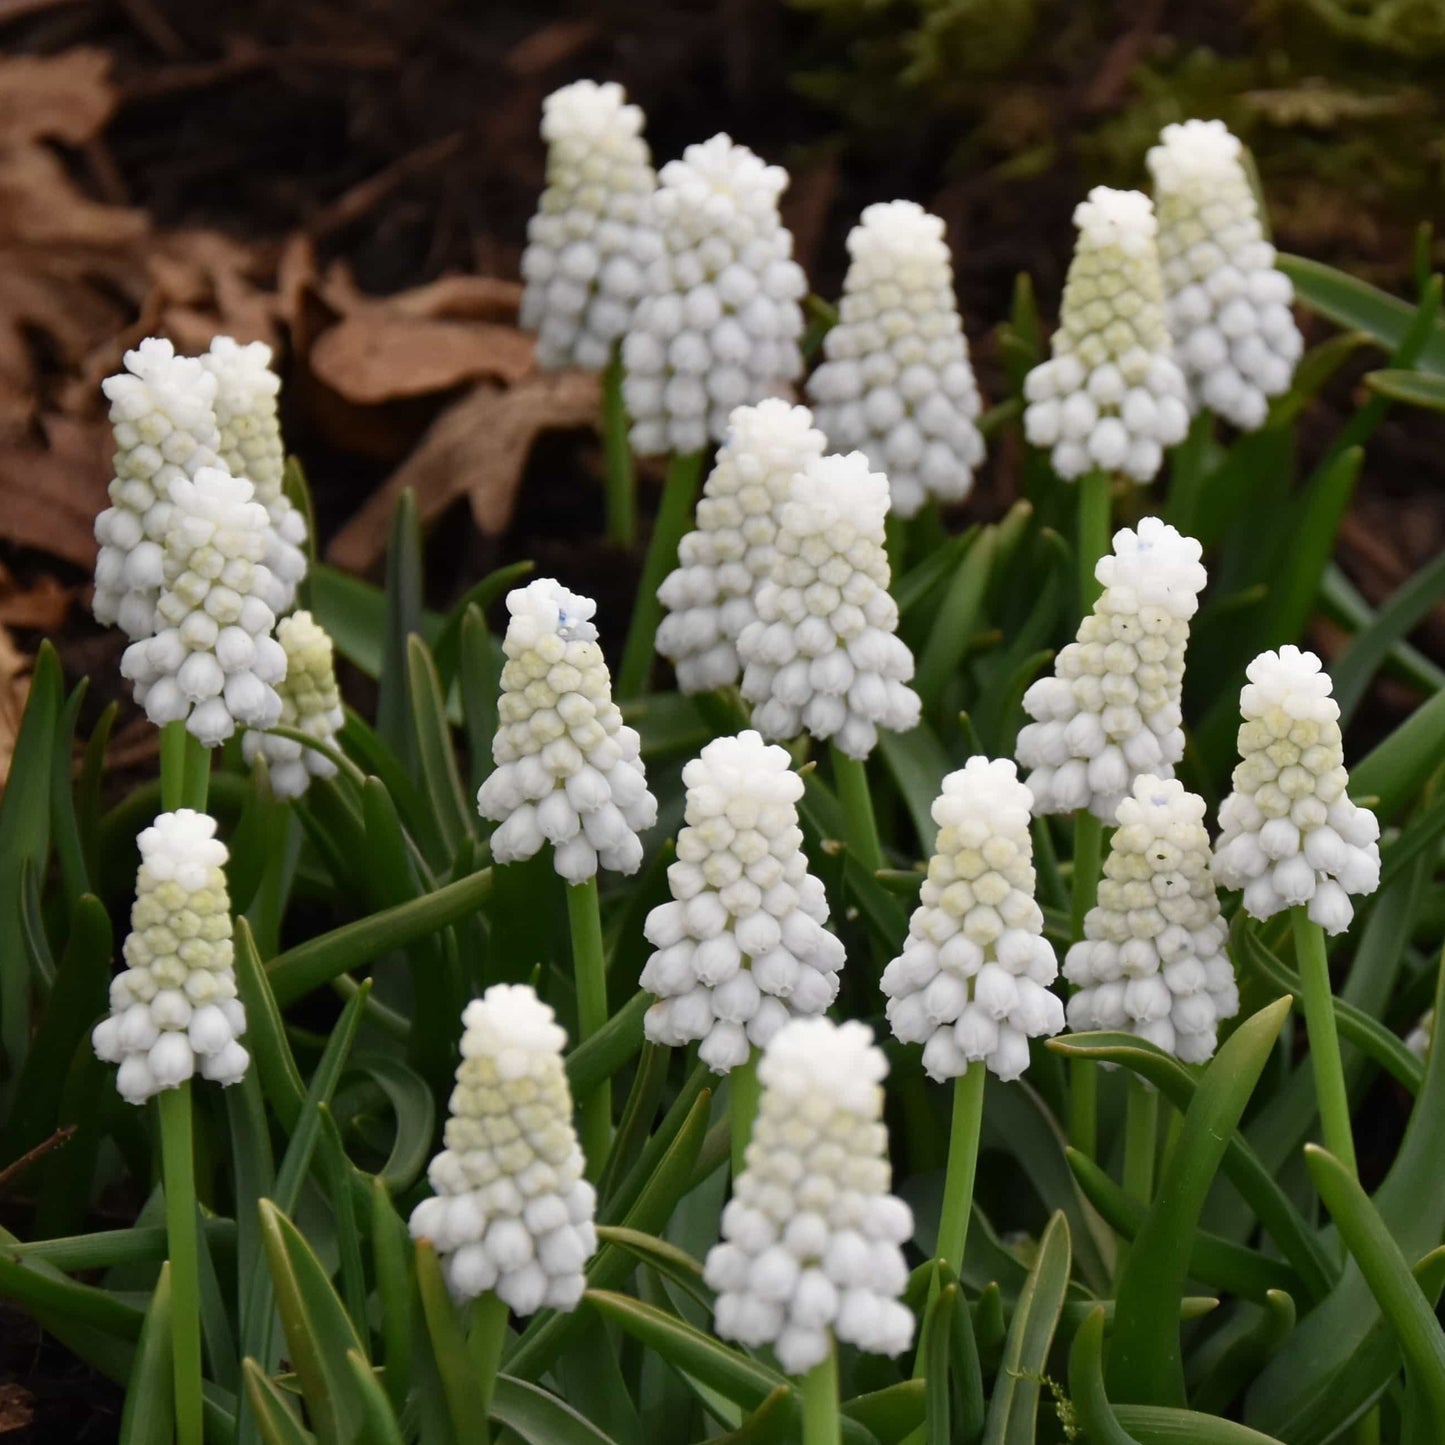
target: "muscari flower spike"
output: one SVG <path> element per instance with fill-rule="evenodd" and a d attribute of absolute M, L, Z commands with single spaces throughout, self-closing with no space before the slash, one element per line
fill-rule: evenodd
<path fill-rule="evenodd" d="M 1095 904 L 1085 916 L 1083 940 L 1073 944 L 1066 955 L 1063 974 L 1077 989 L 1066 1005 L 1070 1029 L 1123 1031 L 1139 1035 L 1187 1063 L 1204 1063 L 1217 1046 L 1217 1024 L 1238 1012 L 1239 994 L 1226 947 L 1227 933 L 1210 871 L 1211 852 L 1203 799 L 1185 790 L 1181 782 L 1146 774 L 1135 780 L 1131 795 L 1121 801 Z"/>
<path fill-rule="evenodd" d="M 1059 971 L 1053 949 L 1043 935 L 1043 914 L 1037 902 L 1029 825 L 1032 797 L 1010 761 L 975 757 L 945 778 L 931 811 L 940 832 L 902 952 L 886 967 L 882 980 L 890 1026 L 901 1043 L 922 1043 L 924 1069 L 936 1080 L 959 1077 L 975 1064 L 985 1065 L 1002 1080 L 1016 1080 L 1029 1065 L 1029 1038 L 1057 1034 L 1064 1026 L 1064 1008 L 1050 987 Z"/>
<path fill-rule="evenodd" d="M 984 443 L 976 424 L 981 405 L 953 287 L 953 271 L 942 220 L 908 200 L 868 206 L 847 239 L 850 261 L 836 323 L 822 341 L 824 360 L 808 380 L 807 391 L 831 451 L 863 450 L 874 468 L 888 474 L 893 511 L 912 518 L 930 497 L 948 503 L 963 500 L 972 489 L 974 472 L 984 456 Z"/>
<path fill-rule="evenodd" d="M 275 634 L 287 658 L 286 674 L 276 687 L 282 704 L 278 723 L 333 746 L 345 719 L 334 670 L 334 650 L 332 639 L 307 610 L 282 618 Z M 247 731 L 242 740 L 244 757 L 248 763 L 259 757 L 265 761 L 272 791 L 278 798 L 297 798 L 306 791 L 313 777 L 326 778 L 336 775 L 337 765 L 321 752 L 291 739 L 264 732 Z"/>
<path fill-rule="evenodd" d="M 699 1057 L 715 1072 L 724 1073 L 748 1060 L 751 1047 L 765 1047 L 791 1016 L 821 1014 L 836 997 L 844 947 L 826 927 L 828 912 L 823 884 L 808 871 L 796 806 L 804 787 L 786 751 L 750 731 L 712 741 L 682 770 L 686 790 L 686 824 L 677 838 L 677 860 L 667 869 L 672 900 L 651 910 L 643 931 L 655 950 L 642 971 L 641 986 L 659 997 L 643 1018 L 647 1038 L 672 1047 L 700 1039 Z"/>
<path fill-rule="evenodd" d="M 829 1334 L 866 1352 L 896 1356 L 912 1343 L 914 1315 L 899 1301 L 909 1278 L 902 1247 L 914 1232 L 910 1207 L 892 1194 L 881 1083 L 888 1066 L 868 1027 L 854 1020 L 838 1025 L 822 1017 L 791 1020 L 775 1035 L 759 1062 L 760 1101 L 744 1167 L 722 1216 L 722 1241 L 709 1251 L 703 1277 L 717 1293 L 713 1316 L 718 1334 L 753 1348 L 771 1344 L 782 1368 L 791 1375 L 802 1375 L 828 1356 Z"/>
<path fill-rule="evenodd" d="M 796 474 L 823 455 L 827 444 L 807 409 L 772 397 L 756 405 L 736 408 L 729 419 L 728 433 L 698 502 L 695 529 L 684 536 L 678 548 L 678 563 L 657 592 L 667 612 L 656 632 L 657 651 L 672 662 L 681 692 L 692 694 L 736 683 L 741 672 L 736 640 L 755 616 L 754 593 L 772 572 L 779 513 Z"/>
<path fill-rule="evenodd" d="M 690 454 L 723 439 L 733 409 L 778 394 L 801 375 L 802 300 L 808 288 L 801 268 L 792 258 L 793 238 L 781 221 L 777 202 L 789 179 L 781 167 L 769 165 L 722 133 L 664 166 L 648 212 L 657 230 L 647 240 L 658 249 L 646 269 L 644 288 L 623 343 L 624 399 L 633 423 L 630 443 L 639 454 Z"/>
<path fill-rule="evenodd" d="M 1379 824 L 1373 813 L 1349 799 L 1338 706 L 1331 694 L 1331 680 L 1315 654 L 1289 646 L 1261 654 L 1250 663 L 1240 701 L 1242 720 L 1238 735 L 1240 760 L 1233 773 L 1232 790 L 1219 809 L 1220 834 L 1214 857 L 1214 878 L 1224 887 L 1242 889 L 1245 911 L 1260 921 L 1291 907 L 1307 905 L 1309 918 L 1333 935 L 1347 930 L 1354 914 L 1350 896 L 1373 893 L 1380 881 Z"/>
<path fill-rule="evenodd" d="M 628 875 L 637 871 L 644 855 L 639 835 L 657 820 L 657 802 L 648 789 L 637 731 L 624 724 L 611 694 L 611 682 L 592 621 L 596 602 L 568 591 L 553 579 L 543 577 L 507 595 L 510 620 L 502 646 L 505 656 L 493 749 L 495 768 L 477 793 L 480 815 L 501 823 L 490 839 L 493 858 L 501 864 L 531 857 L 547 842 L 553 843 L 555 870 L 570 884 L 593 878 L 599 865 Z"/>
<path fill-rule="evenodd" d="M 536 361 L 544 371 L 573 365 L 597 371 L 607 365 L 614 344 L 625 334 L 643 286 L 644 271 L 657 252 L 646 211 L 656 180 L 643 130 L 645 117 L 638 106 L 627 103 L 621 85 L 581 80 L 556 90 L 544 100 L 541 134 L 547 145 L 547 185 L 529 225 L 521 269 L 525 285 L 520 312 L 520 325 L 537 334 Z"/>
<path fill-rule="evenodd" d="M 109 1016 L 94 1028 L 92 1044 L 101 1061 L 118 1064 L 116 1087 L 127 1103 L 139 1104 L 160 1091 L 181 1085 L 198 1070 L 203 1077 L 227 1086 L 244 1078 L 250 1056 L 237 1039 L 246 1031 L 246 1017 L 234 979 L 231 912 L 224 870 L 228 850 L 215 836 L 216 820 L 188 808 L 161 814 L 137 838 L 141 859 L 129 934 L 122 950 L 127 967 L 111 981 Z"/>
<path fill-rule="evenodd" d="M 1196 405 L 1204 405 L 1243 430 L 1257 430 L 1266 420 L 1269 399 L 1288 391 L 1304 342 L 1292 316 L 1293 284 L 1276 266 L 1277 253 L 1263 232 L 1257 201 L 1243 164 L 1241 142 L 1219 121 L 1192 120 L 1164 127 L 1160 143 L 1148 152 L 1159 222 L 1158 240 L 1169 326 Z"/>
<path fill-rule="evenodd" d="M 1122 529 L 1113 538 L 1113 553 L 1100 559 L 1094 574 L 1105 589 L 1079 627 L 1077 638 L 1059 653 L 1053 676 L 1037 680 L 1024 695 L 1024 709 L 1033 720 L 1020 731 L 1015 752 L 1020 764 L 1032 770 L 1027 780 L 1039 814 L 1068 812 L 1086 807 L 1108 824 L 1137 776 L 1147 773 L 1168 777 L 1183 754 L 1181 695 L 1189 625 L 1207 578 L 1200 544 L 1155 517 L 1144 517 L 1136 530 Z"/>
<path fill-rule="evenodd" d="M 1172 355 L 1156 242 L 1156 222 L 1150 200 L 1141 193 L 1096 187 L 1073 214 L 1079 235 L 1063 295 L 1059 328 L 1053 336 L 1051 359 L 1034 367 L 1025 380 L 1025 432 L 1032 445 L 1049 449 L 1054 470 L 1065 479 L 1076 479 L 1093 470 L 1121 471 L 1140 482 L 1152 481 L 1162 463 L 1163 449 L 1183 440 L 1189 424 L 1187 381 Z"/>
<path fill-rule="evenodd" d="M 492 1291 L 518 1315 L 531 1315 L 543 1308 L 572 1311 L 585 1291 L 584 1265 L 596 1250 L 595 1191 L 583 1177 L 585 1163 L 572 1122 L 573 1103 L 561 1055 L 567 1038 L 548 1006 L 526 985 L 495 984 L 464 1009 L 461 1055 L 441 1152 L 429 1163 L 428 1176 L 435 1195 L 418 1203 L 410 1218 L 410 1234 L 435 1244 L 451 1294 L 461 1302 Z"/>
<path fill-rule="evenodd" d="M 907 645 L 896 634 L 899 608 L 889 592 L 889 564 L 884 544 L 884 526 L 888 503 L 888 478 L 870 470 L 866 456 L 858 453 L 817 458 L 795 477 L 780 513 L 772 571 L 755 595 L 756 617 L 738 637 L 738 653 L 744 667 L 741 692 L 753 704 L 752 723 L 766 739 L 791 739 L 805 729 L 815 738 L 832 741 L 845 755 L 864 760 L 876 745 L 879 727 L 902 734 L 918 724 L 922 703 L 909 686 L 915 663 Z"/>

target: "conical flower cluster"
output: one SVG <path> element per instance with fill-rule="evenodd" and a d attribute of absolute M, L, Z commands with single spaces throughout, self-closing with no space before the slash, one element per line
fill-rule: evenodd
<path fill-rule="evenodd" d="M 1233 773 L 1233 790 L 1219 809 L 1221 831 L 1214 859 L 1214 877 L 1225 887 L 1242 889 L 1245 911 L 1261 921 L 1293 906 L 1308 905 L 1308 916 L 1331 935 L 1347 930 L 1354 914 L 1350 897 L 1374 892 L 1380 878 L 1379 824 L 1372 812 L 1350 801 L 1337 704 L 1331 695 L 1331 681 L 1315 654 L 1287 646 L 1260 655 L 1250 663 L 1240 701 L 1242 721 L 1238 736 L 1240 760 Z"/>
<path fill-rule="evenodd" d="M 888 474 L 892 509 L 905 518 L 915 515 L 930 497 L 951 503 L 967 497 L 985 448 L 976 423 L 981 405 L 953 288 L 953 271 L 942 220 L 910 200 L 868 206 L 847 239 L 850 260 L 837 322 L 823 339 L 824 361 L 808 380 L 808 393 L 831 451 L 863 450 L 875 469 Z"/>
<path fill-rule="evenodd" d="M 845 949 L 825 926 L 828 914 L 823 884 L 808 871 L 796 806 L 804 788 L 784 749 L 764 742 L 757 732 L 713 740 L 683 769 L 687 822 L 677 838 L 677 859 L 667 871 L 672 900 L 651 910 L 643 931 L 655 950 L 642 971 L 641 986 L 659 996 L 645 1017 L 646 1036 L 671 1047 L 701 1039 L 699 1057 L 720 1074 L 747 1061 L 751 1047 L 765 1047 L 792 1015 L 820 1015 L 835 998 Z"/>
<path fill-rule="evenodd" d="M 1217 1043 L 1216 1024 L 1238 1012 L 1239 995 L 1226 947 L 1227 934 L 1210 872 L 1211 854 L 1203 799 L 1185 790 L 1181 782 L 1146 774 L 1135 780 L 1131 795 L 1122 801 L 1098 889 L 1098 903 L 1086 914 L 1083 940 L 1072 945 L 1065 958 L 1064 975 L 1076 988 L 1066 1010 L 1073 1030 L 1114 1030 L 1135 1033 L 1188 1063 L 1202 1063 L 1213 1055 Z"/>
<path fill-rule="evenodd" d="M 93 1047 L 101 1061 L 119 1064 L 116 1087 L 128 1103 L 139 1104 L 160 1091 L 179 1086 L 199 1070 L 203 1077 L 228 1086 L 244 1077 L 250 1058 L 238 1040 L 246 1028 L 245 1009 L 238 998 L 233 968 L 232 921 L 224 869 L 228 850 L 215 836 L 216 822 L 205 814 L 183 809 L 162 814 L 137 837 L 141 859 L 129 933 L 122 950 L 127 967 L 111 981 L 109 1016 L 93 1030 Z"/>
<path fill-rule="evenodd" d="M 884 521 L 888 506 L 888 479 L 870 470 L 866 457 L 858 453 L 816 459 L 795 477 L 780 513 L 771 578 L 758 588 L 755 599 L 757 616 L 738 637 L 738 652 L 744 667 L 741 692 L 754 706 L 752 724 L 768 739 L 791 739 L 805 729 L 816 739 L 831 739 L 846 755 L 863 760 L 874 750 L 879 727 L 902 733 L 917 725 L 922 705 L 909 686 L 915 664 L 907 645 L 896 634 L 899 610 L 889 591 L 889 564 L 884 545 Z"/>
<path fill-rule="evenodd" d="M 1144 517 L 1136 529 L 1116 532 L 1113 553 L 1100 559 L 1094 574 L 1105 590 L 1078 628 L 1077 639 L 1059 653 L 1053 676 L 1037 680 L 1024 695 L 1024 708 L 1033 721 L 1020 731 L 1016 751 L 1019 763 L 1032 770 L 1028 779 L 1037 814 L 1067 812 L 1086 807 L 1109 824 L 1135 778 L 1147 772 L 1168 777 L 1183 754 L 1181 694 L 1189 625 L 1207 579 L 1200 544 L 1155 517 Z"/>
<path fill-rule="evenodd" d="M 909 1276 L 902 1248 L 914 1231 L 911 1210 L 891 1193 L 886 1130 L 881 1118 L 886 1061 L 865 1024 L 813 1018 L 793 1020 L 778 1031 L 759 1063 L 760 1103 L 743 1171 L 722 1217 L 723 1241 L 709 1250 L 704 1280 L 716 1291 L 715 1324 L 718 1334 L 753 1348 L 771 1344 L 783 1370 L 802 1375 L 828 1356 L 830 1335 L 868 1352 L 896 1356 L 911 1344 L 914 1316 L 899 1300 Z"/>
<path fill-rule="evenodd" d="M 573 1103 L 561 1055 L 567 1038 L 550 1010 L 527 985 L 496 984 L 464 1009 L 460 1062 L 442 1149 L 427 1171 L 435 1195 L 418 1203 L 409 1220 L 412 1236 L 435 1244 L 451 1294 L 461 1301 L 492 1291 L 518 1315 L 530 1315 L 543 1308 L 571 1311 L 584 1294 L 584 1265 L 596 1250 L 595 1191 L 583 1177 L 585 1163 L 572 1122 Z"/>
<path fill-rule="evenodd" d="M 254 501 L 251 483 L 217 468 L 202 468 L 193 479 L 182 476 L 170 482 L 171 507 L 164 553 L 164 584 L 156 604 L 156 634 L 131 643 L 122 657 L 121 672 L 134 683 L 136 698 L 156 727 L 184 719 L 188 730 L 207 746 L 217 746 L 240 726 L 267 729 L 279 719 L 282 704 L 274 686 L 286 676 L 286 653 L 271 634 L 276 620 L 267 600 L 274 582 L 263 562 L 268 524 L 266 509 Z"/>
<path fill-rule="evenodd" d="M 648 233 L 647 206 L 656 183 L 647 143 L 643 137 L 644 115 L 618 84 L 581 80 L 556 90 L 543 102 L 542 136 L 547 144 L 547 186 L 528 228 L 528 240 L 521 267 L 525 285 L 520 314 L 521 325 L 537 334 L 536 360 L 543 369 L 576 366 L 599 371 L 607 364 L 613 344 L 625 334 L 657 246 Z"/>
<path fill-rule="evenodd" d="M 1032 797 L 1010 761 L 975 757 L 945 778 L 931 811 L 940 833 L 902 953 L 886 967 L 882 981 L 890 1026 L 901 1043 L 923 1043 L 923 1065 L 933 1079 L 955 1078 L 980 1061 L 1003 1080 L 1017 1079 L 1029 1065 L 1028 1038 L 1055 1034 L 1064 1027 L 1064 1007 L 1049 988 L 1057 974 L 1057 959 L 1043 935 L 1043 914 L 1036 900 L 1029 824 Z"/>
<path fill-rule="evenodd" d="M 771 575 L 779 514 L 795 475 L 823 455 L 827 443 L 806 409 L 773 397 L 756 405 L 736 408 L 729 419 L 728 432 L 697 506 L 695 529 L 684 536 L 678 548 L 679 563 L 657 592 L 667 612 L 656 632 L 657 651 L 672 662 L 681 692 L 692 694 L 735 683 L 741 674 L 736 642 L 746 625 L 755 619 L 754 592 Z"/>
<path fill-rule="evenodd" d="M 1124 472 L 1141 483 L 1152 480 L 1161 465 L 1164 448 L 1182 441 L 1188 428 L 1187 383 L 1172 355 L 1156 241 L 1156 222 L 1150 201 L 1142 193 L 1095 187 L 1073 213 L 1079 235 L 1064 292 L 1059 328 L 1053 338 L 1051 359 L 1033 368 L 1025 382 L 1025 431 L 1032 445 L 1050 449 L 1053 469 L 1065 479 L 1077 479 L 1095 468 Z"/>
<path fill-rule="evenodd" d="M 1169 324 L 1177 353 L 1195 400 L 1244 430 L 1256 430 L 1266 421 L 1268 399 L 1288 391 L 1304 342 L 1292 316 L 1293 286 L 1276 265 L 1276 251 L 1263 232 L 1257 202 L 1243 164 L 1241 144 L 1218 119 L 1168 125 L 1146 159 L 1153 177 L 1159 224 L 1159 245 Z"/>
<path fill-rule="evenodd" d="M 553 579 L 544 577 L 507 596 L 510 619 L 505 639 L 498 728 L 493 741 L 494 770 L 477 793 L 480 814 L 501 824 L 491 836 L 492 855 L 499 864 L 530 857 L 552 842 L 556 872 L 571 884 L 593 878 L 599 865 L 628 875 L 639 868 L 644 851 L 638 834 L 656 822 L 657 802 L 648 789 L 637 732 L 622 722 L 593 623 L 596 602 L 567 591 Z"/>
<path fill-rule="evenodd" d="M 647 267 L 644 288 L 623 345 L 625 403 L 632 420 L 631 443 L 640 454 L 689 454 L 724 438 L 732 409 L 777 394 L 801 375 L 802 300 L 807 291 L 805 275 L 792 257 L 792 238 L 779 216 L 778 203 L 788 176 L 721 133 L 662 167 L 650 208 L 658 253 Z"/>
<path fill-rule="evenodd" d="M 115 444 L 115 476 L 109 487 L 110 506 L 98 515 L 94 529 L 98 543 L 93 612 L 102 624 L 118 624 L 133 641 L 150 636 L 155 629 L 155 604 L 164 580 L 163 557 L 171 510 L 169 484 L 176 477 L 194 478 L 201 469 L 219 467 L 220 438 L 214 409 L 216 382 L 199 360 L 177 356 L 170 341 L 152 336 L 124 355 L 125 370 L 104 380 L 101 388 L 108 399 Z"/>
<path fill-rule="evenodd" d="M 334 671 L 334 650 L 331 637 L 306 610 L 282 619 L 275 634 L 287 658 L 286 674 L 277 687 L 281 702 L 280 724 L 332 746 L 345 720 Z M 291 739 L 264 732 L 248 731 L 242 739 L 244 756 L 249 763 L 259 756 L 265 760 L 272 790 L 280 798 L 301 797 L 313 777 L 331 777 L 337 772 L 336 763 L 319 751 Z"/>

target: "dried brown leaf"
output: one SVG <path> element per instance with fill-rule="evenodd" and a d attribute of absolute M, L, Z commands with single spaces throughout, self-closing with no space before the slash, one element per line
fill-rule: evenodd
<path fill-rule="evenodd" d="M 117 93 L 110 80 L 111 56 L 101 50 L 79 46 L 49 57 L 15 56 L 0 58 L 0 144 L 11 145 L 49 137 L 77 147 L 94 138 L 104 127 L 115 109 Z"/>
<path fill-rule="evenodd" d="M 29 667 L 32 660 L 16 647 L 7 629 L 0 625 L 0 788 L 7 778 L 29 689 Z"/>
<path fill-rule="evenodd" d="M 93 566 L 97 548 L 93 533 L 95 515 L 106 505 L 112 446 L 109 425 L 104 421 L 52 416 L 45 419 L 41 441 L 0 446 L 0 495 L 5 501 L 0 517 L 0 532 L 17 545 L 36 548 L 87 569 Z"/>

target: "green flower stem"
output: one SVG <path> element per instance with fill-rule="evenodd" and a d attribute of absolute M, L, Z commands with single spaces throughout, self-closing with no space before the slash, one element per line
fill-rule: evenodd
<path fill-rule="evenodd" d="M 1078 941 L 1084 937 L 1084 918 L 1095 900 L 1103 846 L 1103 824 L 1085 808 L 1076 813 L 1071 888 L 1071 940 Z M 1074 1147 L 1092 1159 L 1097 1155 L 1097 1065 L 1089 1059 L 1073 1059 L 1070 1064 L 1070 1140 Z"/>
<path fill-rule="evenodd" d="M 606 473 L 606 533 L 609 541 L 630 549 L 636 541 L 636 493 L 635 470 L 628 438 L 628 423 L 622 392 L 623 370 L 619 349 L 615 348 L 602 377 L 602 435 Z"/>
<path fill-rule="evenodd" d="M 1310 1057 L 1325 1147 L 1356 1177 L 1358 1172 L 1352 1132 L 1348 1098 L 1340 1054 L 1324 935 L 1320 926 L 1309 919 L 1306 907 L 1298 906 L 1291 910 L 1297 964 L 1301 980 Z"/>
<path fill-rule="evenodd" d="M 200 1316 L 198 1235 L 193 1155 L 191 1094 L 189 1081 L 161 1091 L 157 1096 L 162 1152 L 162 1170 L 172 1293 L 171 1320 L 177 1445 L 201 1445 L 203 1438 L 202 1407 L 202 1358 Z"/>
<path fill-rule="evenodd" d="M 845 842 L 856 859 L 870 874 L 878 872 L 883 866 L 883 857 L 864 763 L 845 754 L 834 745 L 831 750 L 833 774 L 845 819 Z"/>
<path fill-rule="evenodd" d="M 490 1438 L 489 1419 L 496 1378 L 506 1337 L 508 1321 L 508 1307 L 494 1292 L 489 1291 L 473 1301 L 470 1310 L 470 1327 L 467 1340 L 467 1350 L 478 1381 L 483 1407 L 483 1419 L 479 1422 L 478 1445 L 486 1445 Z"/>
<path fill-rule="evenodd" d="M 758 1050 L 752 1048 L 747 1061 L 732 1069 L 728 1079 L 729 1114 L 731 1138 L 731 1161 L 734 1186 L 743 1169 L 746 1151 L 756 1117 L 759 1098 L 759 1086 L 757 1076 Z"/>
<path fill-rule="evenodd" d="M 1111 515 L 1111 479 L 1109 473 L 1095 469 L 1078 480 L 1078 516 L 1077 549 L 1079 581 L 1079 599 L 1081 615 L 1087 615 L 1102 591 L 1094 576 L 1095 563 L 1109 550 Z"/>
<path fill-rule="evenodd" d="M 896 584 L 906 571 L 909 535 L 909 521 L 890 509 L 885 516 L 885 547 L 889 562 L 891 581 Z"/>
<path fill-rule="evenodd" d="M 983 1061 L 975 1061 L 956 1079 L 948 1159 L 936 1254 L 950 1267 L 955 1278 L 961 1274 L 973 1198 L 987 1069 Z"/>
<path fill-rule="evenodd" d="M 190 808 L 202 812 L 206 811 L 209 787 L 210 751 L 188 732 L 184 720 L 166 723 L 161 730 L 161 799 L 163 811 L 174 811 L 180 808 Z"/>
<path fill-rule="evenodd" d="M 655 636 L 662 609 L 656 593 L 676 562 L 678 545 L 688 528 L 703 462 L 703 452 L 673 456 L 669 462 L 662 497 L 650 539 L 617 678 L 616 694 L 619 699 L 630 699 L 646 692 L 655 648 Z"/>
<path fill-rule="evenodd" d="M 841 1439 L 836 1348 L 830 1337 L 828 1356 L 804 1376 L 801 1383 L 803 1410 L 803 1424 L 802 1445 L 840 1445 Z"/>
<path fill-rule="evenodd" d="M 1123 1180 L 1125 1191 L 1144 1204 L 1150 1203 L 1152 1197 L 1158 1128 L 1158 1094 L 1154 1087 L 1136 1075 L 1130 1074 L 1127 1087 L 1124 1171 Z"/>
<path fill-rule="evenodd" d="M 606 969 L 597 881 L 595 877 L 566 889 L 576 984 L 579 1044 L 598 1031 L 608 1020 Z M 604 1165 L 610 1147 L 611 1125 L 611 1080 L 604 1078 L 579 1100 L 581 1143 L 586 1160 L 588 1177 L 595 1181 Z"/>
<path fill-rule="evenodd" d="M 1201 410 L 1192 420 L 1186 438 L 1174 448 L 1171 458 L 1167 518 L 1181 533 L 1192 536 L 1205 478 L 1205 463 L 1212 440 L 1213 414 L 1207 410 Z"/>

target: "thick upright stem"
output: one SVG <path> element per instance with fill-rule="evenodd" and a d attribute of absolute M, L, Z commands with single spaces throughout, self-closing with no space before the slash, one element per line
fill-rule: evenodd
<path fill-rule="evenodd" d="M 871 873 L 875 873 L 883 867 L 883 857 L 864 763 L 843 753 L 836 746 L 831 749 L 833 773 L 844 815 L 847 846 L 861 865 Z"/>
<path fill-rule="evenodd" d="M 174 721 L 164 725 L 161 731 L 161 776 L 162 807 L 165 812 L 188 807 L 202 813 L 207 809 L 210 760 L 210 751 L 188 732 L 184 721 Z"/>
<path fill-rule="evenodd" d="M 1320 926 L 1309 919 L 1306 907 L 1298 906 L 1290 910 L 1310 1048 L 1309 1052 L 1325 1146 L 1354 1174 L 1358 1174 L 1348 1099 L 1340 1054 L 1324 935 Z"/>
<path fill-rule="evenodd" d="M 623 370 L 619 351 L 615 350 L 603 374 L 602 413 L 602 434 L 606 473 L 606 531 L 608 539 L 620 546 L 630 548 L 636 541 L 635 469 L 628 438 L 628 423 L 622 392 Z"/>
<path fill-rule="evenodd" d="M 828 1356 L 804 1376 L 801 1385 L 803 1409 L 803 1426 L 802 1445 L 840 1445 L 841 1439 L 836 1348 L 830 1337 Z"/>
<path fill-rule="evenodd" d="M 732 1176 L 735 1186 L 744 1166 L 746 1152 L 756 1117 L 759 1098 L 757 1071 L 758 1054 L 756 1049 L 751 1049 L 747 1060 L 733 1069 L 728 1078 Z"/>
<path fill-rule="evenodd" d="M 1078 941 L 1084 937 L 1084 919 L 1095 901 L 1102 851 L 1103 836 L 1102 823 L 1085 808 L 1076 813 L 1075 819 L 1071 898 L 1071 940 Z M 1074 1147 L 1092 1159 L 1097 1155 L 1097 1065 L 1091 1060 L 1073 1059 L 1070 1066 L 1070 1139 Z"/>
<path fill-rule="evenodd" d="M 1094 577 L 1095 563 L 1108 551 L 1110 544 L 1111 480 L 1108 473 L 1096 468 L 1078 480 L 1078 513 L 1077 546 L 1079 581 L 1079 601 L 1081 615 L 1088 615 L 1102 590 Z"/>
<path fill-rule="evenodd" d="M 1150 1203 L 1152 1196 L 1158 1128 L 1158 1094 L 1154 1087 L 1139 1077 L 1131 1074 L 1127 1086 L 1124 1180 L 1125 1191 L 1142 1203 Z"/>
<path fill-rule="evenodd" d="M 975 1061 L 956 1079 L 948 1160 L 937 1247 L 938 1258 L 947 1263 L 956 1279 L 961 1273 L 973 1199 L 987 1070 L 983 1061 Z"/>
<path fill-rule="evenodd" d="M 579 1044 L 594 1033 L 608 1020 L 607 982 L 597 880 L 595 876 L 583 883 L 566 887 L 577 996 Z M 604 1165 L 610 1145 L 611 1129 L 611 1080 L 604 1079 L 578 1101 L 581 1126 L 581 1144 L 587 1161 L 587 1176 L 595 1181 Z"/>
<path fill-rule="evenodd" d="M 203 1437 L 202 1396 L 202 1354 L 200 1320 L 197 1215 L 194 1174 L 190 1083 L 186 1082 L 157 1094 L 162 1152 L 162 1170 L 172 1294 L 171 1314 L 177 1445 L 201 1445 Z"/>
<path fill-rule="evenodd" d="M 479 1445 L 485 1445 L 492 1438 L 488 1422 L 495 1383 L 506 1335 L 508 1320 L 508 1307 L 495 1293 L 489 1291 L 472 1302 L 471 1321 L 467 1342 L 468 1352 L 479 1383 L 483 1406 L 483 1419 L 479 1422 L 478 1437 Z"/>

